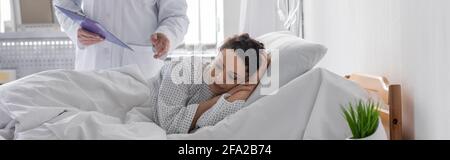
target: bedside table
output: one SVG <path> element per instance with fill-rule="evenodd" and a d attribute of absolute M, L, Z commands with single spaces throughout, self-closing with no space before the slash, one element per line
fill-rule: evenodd
<path fill-rule="evenodd" d="M 0 70 L 0 85 L 16 80 L 16 70 Z"/>

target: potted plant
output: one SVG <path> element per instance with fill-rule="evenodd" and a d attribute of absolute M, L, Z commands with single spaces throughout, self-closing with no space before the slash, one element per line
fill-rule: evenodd
<path fill-rule="evenodd" d="M 379 105 L 371 101 L 365 102 L 361 100 L 354 104 L 350 103 L 347 107 L 342 107 L 343 113 L 348 125 L 351 130 L 353 136 L 347 140 L 375 140 L 377 131 L 379 127 L 380 120 Z"/>

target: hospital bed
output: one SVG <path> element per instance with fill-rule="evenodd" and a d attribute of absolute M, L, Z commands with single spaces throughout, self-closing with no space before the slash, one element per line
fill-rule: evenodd
<path fill-rule="evenodd" d="M 279 59 L 279 90 L 273 95 L 264 95 L 260 94 L 264 88 L 260 85 L 247 102 L 247 106 L 239 112 L 228 117 L 214 126 L 202 128 L 190 134 L 167 135 L 164 130 L 152 122 L 147 116 L 151 111 L 146 105 L 149 95 L 146 89 L 148 84 L 137 66 L 130 66 L 109 70 L 85 72 L 78 72 L 67 70 L 48 71 L 29 76 L 0 87 L 0 135 L 7 139 L 162 139 L 177 140 L 206 139 L 248 139 L 255 140 L 266 139 L 311 140 L 334 139 L 343 140 L 351 136 L 350 130 L 346 124 L 342 114 L 341 105 L 347 104 L 351 101 L 373 99 L 375 95 L 364 88 L 374 91 L 378 90 L 376 83 L 376 78 L 364 78 L 365 76 L 352 75 L 345 78 L 335 74 L 325 69 L 314 67 L 325 54 L 327 49 L 323 46 L 302 40 L 285 32 L 277 32 L 268 34 L 258 38 L 269 49 L 280 51 L 279 57 L 275 56 L 275 60 Z M 387 133 L 397 140 L 401 126 L 399 92 L 398 87 L 392 86 L 391 90 L 379 90 L 381 94 L 390 96 L 391 112 L 383 109 L 382 121 L 388 123 L 380 123 L 375 139 L 387 139 Z M 386 131 L 382 124 L 391 124 Z M 101 92 L 94 88 L 102 88 Z M 386 97 L 381 97 L 380 102 Z"/>

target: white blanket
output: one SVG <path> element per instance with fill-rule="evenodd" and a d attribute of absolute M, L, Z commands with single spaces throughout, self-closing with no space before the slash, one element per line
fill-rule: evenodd
<path fill-rule="evenodd" d="M 165 131 L 153 123 L 145 115 L 151 108 L 145 105 L 149 99 L 149 90 L 146 82 L 136 66 L 130 66 L 110 71 L 80 72 L 62 70 L 50 71 L 36 74 L 5 85 L 0 87 L 0 130 L 0 135 L 8 139 L 166 139 Z"/>
<path fill-rule="evenodd" d="M 265 97 L 226 119 L 215 126 L 201 129 L 194 134 L 184 135 L 171 135 L 167 136 L 163 130 L 152 122 L 146 115 L 151 115 L 152 107 L 146 104 L 149 98 L 148 83 L 143 78 L 137 67 L 130 66 L 110 71 L 82 72 L 68 71 L 64 70 L 44 72 L 16 81 L 0 87 L 0 135 L 8 139 L 169 139 L 308 139 L 344 139 L 350 137 L 351 133 L 343 118 L 340 105 L 344 105 L 351 101 L 369 98 L 368 94 L 355 84 L 346 80 L 341 77 L 323 69 L 315 69 L 299 77 L 280 89 L 277 95 Z M 384 134 L 376 139 L 387 139 Z M 379 131 L 384 133 L 384 129 L 380 126 Z"/>

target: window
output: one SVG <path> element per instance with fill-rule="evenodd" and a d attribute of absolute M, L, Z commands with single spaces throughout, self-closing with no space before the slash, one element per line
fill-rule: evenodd
<path fill-rule="evenodd" d="M 54 19 L 54 14 L 52 8 L 52 0 L 0 0 L 0 32 L 16 32 L 39 31 L 59 31 L 59 25 Z"/>
<path fill-rule="evenodd" d="M 277 0 L 277 5 L 280 18 L 280 19 L 283 23 L 283 28 L 295 33 L 301 37 L 303 37 L 303 0 Z"/>
<path fill-rule="evenodd" d="M 184 49 L 197 52 L 199 51 L 203 52 L 207 50 L 211 50 L 216 48 L 218 43 L 223 39 L 223 0 L 187 0 L 188 7 L 187 14 L 190 20 L 190 24 L 187 35 L 185 37 Z"/>
<path fill-rule="evenodd" d="M 52 6 L 52 1 L 50 0 L 20 0 L 20 19 L 22 24 L 24 25 L 45 24 L 51 24 L 55 23 L 54 18 L 54 16 Z"/>
<path fill-rule="evenodd" d="M 0 0 L 0 33 L 6 32 L 12 30 L 12 22 L 11 9 L 11 5 L 9 0 Z"/>

